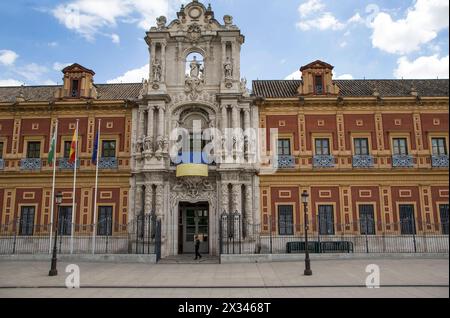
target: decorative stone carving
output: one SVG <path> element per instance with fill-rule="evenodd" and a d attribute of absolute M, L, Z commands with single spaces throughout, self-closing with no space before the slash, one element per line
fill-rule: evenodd
<path fill-rule="evenodd" d="M 247 80 L 246 78 L 242 78 L 241 81 L 240 86 L 240 90 L 244 97 L 249 97 L 250 95 L 249 89 L 247 87 Z"/>
<path fill-rule="evenodd" d="M 225 79 L 227 79 L 228 80 L 233 78 L 233 67 L 232 62 L 228 56 L 224 64 L 224 71 Z"/>
<path fill-rule="evenodd" d="M 165 16 L 160 16 L 160 17 L 156 19 L 157 23 L 157 28 L 158 30 L 162 30 L 167 27 L 166 26 L 167 20 Z"/>
<path fill-rule="evenodd" d="M 193 24 L 188 28 L 187 32 L 187 36 L 189 40 L 193 42 L 197 42 L 200 39 L 201 35 L 201 29 L 199 25 L 197 24 Z"/>
<path fill-rule="evenodd" d="M 192 198 L 196 198 L 200 196 L 200 193 L 214 191 L 214 188 L 209 179 L 200 177 L 191 177 L 187 178 L 183 178 L 179 179 L 173 190 L 179 192 L 188 193 Z"/>
<path fill-rule="evenodd" d="M 185 93 L 188 94 L 191 100 L 197 100 L 199 96 L 199 92 L 200 94 L 203 90 L 204 80 L 200 78 L 196 78 L 188 77 L 187 75 L 185 82 Z"/>
<path fill-rule="evenodd" d="M 202 78 L 203 69 L 202 68 L 201 63 L 198 62 L 196 58 L 196 56 L 194 56 L 193 59 L 190 64 L 190 77 L 193 78 Z"/>
<path fill-rule="evenodd" d="M 153 82 L 155 82 L 157 83 L 161 81 L 162 73 L 162 68 L 159 60 L 157 59 L 155 59 L 155 60 L 152 67 L 153 71 Z"/>
<path fill-rule="evenodd" d="M 153 138 L 149 137 L 146 137 L 144 140 L 144 151 L 149 153 L 153 153 L 154 151 L 154 143 Z"/>
<path fill-rule="evenodd" d="M 233 25 L 233 17 L 229 15 L 225 15 L 223 19 L 226 27 L 229 28 Z"/>
<path fill-rule="evenodd" d="M 144 149 L 144 145 L 143 140 L 139 138 L 136 142 L 135 147 L 135 153 L 137 154 L 141 154 Z"/>

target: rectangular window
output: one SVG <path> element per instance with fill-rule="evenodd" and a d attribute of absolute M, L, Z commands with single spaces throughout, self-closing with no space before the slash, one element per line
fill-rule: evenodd
<path fill-rule="evenodd" d="M 40 157 L 40 142 L 28 142 L 27 151 L 27 158 L 30 159 L 39 159 Z"/>
<path fill-rule="evenodd" d="M 401 234 L 404 235 L 412 235 L 416 234 L 415 220 L 414 215 L 414 206 L 412 205 L 400 205 L 399 210 L 400 218 Z"/>
<path fill-rule="evenodd" d="M 65 141 L 64 144 L 64 158 L 67 159 L 70 157 L 70 153 L 72 141 Z"/>
<path fill-rule="evenodd" d="M 320 95 L 324 93 L 323 90 L 323 77 L 321 76 L 315 76 L 315 93 L 316 95 Z"/>
<path fill-rule="evenodd" d="M 400 156 L 404 156 L 408 155 L 407 139 L 405 138 L 396 138 L 394 139 L 393 140 L 393 154 L 396 155 Z"/>
<path fill-rule="evenodd" d="M 447 235 L 449 235 L 449 204 L 443 204 L 439 206 L 440 212 L 441 222 L 442 234 Z"/>
<path fill-rule="evenodd" d="M 374 206 L 372 205 L 360 205 L 359 208 L 360 224 L 361 234 L 364 235 L 374 235 L 376 234 L 375 230 L 374 211 Z"/>
<path fill-rule="evenodd" d="M 435 156 L 447 155 L 446 139 L 444 138 L 432 138 L 432 154 Z"/>
<path fill-rule="evenodd" d="M 19 235 L 24 236 L 32 236 L 34 231 L 34 223 L 35 211 L 35 207 L 21 207 L 20 227 L 19 231 Z"/>
<path fill-rule="evenodd" d="M 71 95 L 71 97 L 79 97 L 79 80 L 72 80 Z"/>
<path fill-rule="evenodd" d="M 103 141 L 102 144 L 102 158 L 115 158 L 116 156 L 116 141 Z"/>
<path fill-rule="evenodd" d="M 329 156 L 330 154 L 329 139 L 325 138 L 320 138 L 315 140 L 315 151 L 316 155 L 327 155 Z"/>
<path fill-rule="evenodd" d="M 334 207 L 331 205 L 320 205 L 319 208 L 319 230 L 321 235 L 333 235 L 335 234 L 334 223 L 334 212 L 333 214 Z"/>
<path fill-rule="evenodd" d="M 0 142 L 0 159 L 3 159 L 3 153 L 4 143 L 2 142 Z"/>
<path fill-rule="evenodd" d="M 290 156 L 291 154 L 291 143 L 290 139 L 279 139 L 278 142 L 278 155 L 283 155 Z"/>
<path fill-rule="evenodd" d="M 369 154 L 369 146 L 368 139 L 366 138 L 358 138 L 354 139 L 354 147 L 355 155 L 358 156 L 368 156 Z"/>
<path fill-rule="evenodd" d="M 278 209 L 278 219 L 279 235 L 294 235 L 293 216 L 293 206 L 289 206 L 287 205 L 285 206 L 279 206 Z"/>
<path fill-rule="evenodd" d="M 70 206 L 61 206 L 59 207 L 58 220 L 58 234 L 63 236 L 67 236 L 71 235 L 72 221 L 72 207 Z"/>
<path fill-rule="evenodd" d="M 109 206 L 103 206 L 99 207 L 98 221 L 97 230 L 97 235 L 102 236 L 111 236 L 112 234 L 112 225 L 113 211 L 113 207 Z"/>

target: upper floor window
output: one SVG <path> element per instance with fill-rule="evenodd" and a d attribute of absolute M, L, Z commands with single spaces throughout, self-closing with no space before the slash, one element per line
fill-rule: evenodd
<path fill-rule="evenodd" d="M 39 159 L 40 157 L 40 142 L 28 142 L 27 153 L 27 158 L 30 159 Z"/>
<path fill-rule="evenodd" d="M 71 146 L 72 142 L 70 141 L 65 141 L 64 144 L 64 152 L 63 154 L 65 159 L 68 159 L 70 156 Z"/>
<path fill-rule="evenodd" d="M 315 94 L 320 95 L 324 93 L 323 90 L 323 77 L 320 75 L 316 75 L 315 78 L 315 83 L 314 81 L 315 89 Z"/>
<path fill-rule="evenodd" d="M 446 139 L 444 138 L 432 138 L 432 154 L 436 156 L 447 155 Z"/>
<path fill-rule="evenodd" d="M 367 138 L 358 138 L 354 139 L 354 147 L 355 155 L 358 156 L 365 156 L 369 155 L 369 151 L 368 140 Z"/>
<path fill-rule="evenodd" d="M 407 139 L 405 138 L 396 138 L 394 139 L 393 140 L 393 154 L 399 156 L 408 155 Z"/>
<path fill-rule="evenodd" d="M 72 79 L 71 88 L 71 97 L 79 97 L 79 80 L 75 79 L 73 81 Z"/>
<path fill-rule="evenodd" d="M 329 139 L 325 138 L 320 138 L 315 140 L 315 154 L 318 155 L 325 155 L 329 156 L 330 154 Z"/>
<path fill-rule="evenodd" d="M 103 141 L 102 144 L 102 158 L 115 158 L 116 156 L 116 141 L 109 140 L 107 141 Z"/>
<path fill-rule="evenodd" d="M 0 142 L 0 159 L 3 159 L 3 155 L 4 143 L 2 142 Z"/>
<path fill-rule="evenodd" d="M 278 142 L 278 155 L 283 155 L 290 156 L 291 154 L 291 143 L 290 139 L 279 139 Z"/>

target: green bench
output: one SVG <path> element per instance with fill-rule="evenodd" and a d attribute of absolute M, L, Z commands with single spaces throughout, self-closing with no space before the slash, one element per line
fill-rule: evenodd
<path fill-rule="evenodd" d="M 354 249 L 353 248 L 353 243 L 348 241 L 340 241 L 320 242 L 316 242 L 308 242 L 308 251 L 311 253 L 353 253 Z M 286 244 L 286 249 L 288 254 L 295 253 L 305 253 L 305 242 L 290 242 Z"/>

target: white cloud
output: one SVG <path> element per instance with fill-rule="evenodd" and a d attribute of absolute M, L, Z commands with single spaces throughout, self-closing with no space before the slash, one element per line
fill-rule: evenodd
<path fill-rule="evenodd" d="M 285 80 L 301 80 L 302 76 L 302 72 L 301 74 L 300 70 L 298 70 L 294 72 L 286 77 L 285 76 Z"/>
<path fill-rule="evenodd" d="M 411 61 L 406 57 L 402 57 L 397 60 L 397 67 L 394 71 L 394 75 L 396 78 L 415 79 L 427 79 L 439 77 L 440 78 L 449 78 L 449 57 L 448 55 L 444 57 L 440 58 L 436 54 L 431 56 L 423 56 Z"/>
<path fill-rule="evenodd" d="M 351 24 L 356 23 L 362 23 L 364 22 L 362 18 L 359 13 L 357 13 L 346 21 L 342 22 L 338 19 L 330 12 L 325 12 L 326 6 L 319 0 L 308 0 L 300 5 L 298 9 L 300 14 L 301 18 L 299 22 L 297 22 L 296 27 L 303 31 L 308 31 L 312 29 L 316 29 L 321 31 L 330 30 L 340 30 L 344 29 Z"/>
<path fill-rule="evenodd" d="M 301 21 L 297 23 L 297 27 L 304 31 L 306 31 L 310 30 L 314 28 L 318 29 L 322 31 L 329 29 L 334 30 L 340 30 L 344 28 L 345 28 L 345 24 L 342 23 L 334 17 L 331 13 L 327 12 L 321 16 L 315 19 L 305 20 Z"/>
<path fill-rule="evenodd" d="M 55 62 L 53 65 L 53 70 L 58 71 L 58 72 L 63 70 L 66 67 L 72 65 L 72 63 L 65 63 Z"/>
<path fill-rule="evenodd" d="M 151 26 L 156 24 L 156 18 L 162 15 L 166 16 L 175 10 L 175 6 L 187 1 L 185 0 L 72 0 L 72 2 L 65 4 L 60 4 L 52 10 L 53 16 L 62 24 L 67 28 L 80 34 L 89 41 L 93 41 L 96 35 L 100 33 L 103 28 L 111 28 L 116 27 L 118 22 L 129 23 L 136 23 L 140 28 L 148 30 Z"/>
<path fill-rule="evenodd" d="M 29 81 L 35 82 L 39 82 L 39 81 L 44 74 L 48 72 L 48 69 L 44 66 L 39 65 L 35 63 L 31 63 L 21 67 L 14 69 L 14 73 L 15 72 Z"/>
<path fill-rule="evenodd" d="M 344 48 L 349 44 L 345 41 L 342 42 L 338 45 L 342 48 Z"/>
<path fill-rule="evenodd" d="M 112 34 L 110 35 L 113 43 L 118 44 L 120 43 L 120 39 L 119 35 L 115 34 Z"/>
<path fill-rule="evenodd" d="M 403 19 L 395 20 L 388 14 L 383 12 L 378 14 L 375 18 L 372 24 L 373 31 L 372 38 L 372 43 L 374 47 L 393 54 L 407 54 L 419 50 L 421 46 L 435 39 L 441 30 L 448 28 L 449 24 L 449 4 L 448 0 L 417 0 L 412 8 L 408 8 L 406 17 Z"/>
<path fill-rule="evenodd" d="M 48 43 L 48 46 L 54 48 L 59 46 L 59 43 L 55 41 L 53 42 Z"/>
<path fill-rule="evenodd" d="M 8 79 L 4 80 L 0 79 L 0 87 L 18 86 L 21 86 L 23 83 L 19 81 L 12 79 Z"/>
<path fill-rule="evenodd" d="M 13 65 L 18 57 L 19 57 L 19 55 L 13 51 L 9 50 L 0 50 L 0 64 L 2 64 L 8 66 Z"/>
<path fill-rule="evenodd" d="M 353 75 L 349 74 L 341 74 L 343 75 L 335 76 L 334 79 L 339 80 L 350 80 L 354 79 Z"/>
<path fill-rule="evenodd" d="M 117 83 L 135 83 L 142 82 L 142 79 L 148 79 L 149 75 L 149 64 L 148 64 L 140 68 L 128 71 L 124 74 L 123 75 L 111 80 L 106 81 L 108 84 Z"/>
<path fill-rule="evenodd" d="M 310 0 L 304 3 L 299 6 L 298 10 L 301 16 L 301 17 L 305 17 L 315 12 L 320 11 L 325 8 L 325 5 L 319 0 Z"/>

